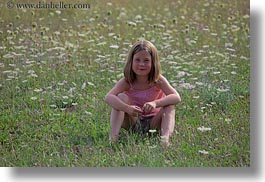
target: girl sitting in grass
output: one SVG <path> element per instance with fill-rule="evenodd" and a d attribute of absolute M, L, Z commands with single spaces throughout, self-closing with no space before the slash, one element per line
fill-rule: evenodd
<path fill-rule="evenodd" d="M 119 134 L 121 128 L 130 129 L 143 133 L 149 131 L 149 129 L 156 129 L 160 130 L 161 138 L 161 142 L 167 146 L 168 146 L 170 137 L 173 133 L 175 122 L 175 104 L 181 102 L 181 99 L 178 93 L 169 83 L 165 77 L 161 75 L 161 68 L 156 47 L 150 41 L 143 40 L 135 43 L 130 50 L 128 56 L 126 64 L 124 68 L 124 78 L 118 81 L 114 87 L 107 93 L 105 100 L 112 108 L 110 119 L 111 128 L 110 135 L 110 141 L 117 141 Z"/>

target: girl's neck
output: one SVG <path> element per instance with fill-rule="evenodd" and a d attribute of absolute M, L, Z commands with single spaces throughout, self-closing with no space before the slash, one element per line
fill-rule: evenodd
<path fill-rule="evenodd" d="M 142 84 L 149 84 L 150 83 L 148 79 L 148 77 L 145 77 L 137 76 L 136 81 L 137 83 Z"/>

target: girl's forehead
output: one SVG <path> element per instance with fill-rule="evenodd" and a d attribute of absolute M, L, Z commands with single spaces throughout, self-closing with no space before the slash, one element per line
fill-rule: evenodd
<path fill-rule="evenodd" d="M 142 50 L 134 54 L 134 57 L 151 57 L 150 53 L 149 52 L 145 50 Z"/>

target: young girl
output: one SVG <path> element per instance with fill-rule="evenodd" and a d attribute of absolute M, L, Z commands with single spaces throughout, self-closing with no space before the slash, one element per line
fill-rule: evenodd
<path fill-rule="evenodd" d="M 110 141 L 116 141 L 119 136 L 119 132 L 121 128 L 129 129 L 131 128 L 136 129 L 139 124 L 144 131 L 142 132 L 147 132 L 151 129 L 156 129 L 160 130 L 162 140 L 164 144 L 169 145 L 169 138 L 173 133 L 175 121 L 175 109 L 174 105 L 180 102 L 181 99 L 178 93 L 169 83 L 165 77 L 161 75 L 161 71 L 160 64 L 156 47 L 150 41 L 142 40 L 144 41 L 139 41 L 134 44 L 129 52 L 126 64 L 124 68 L 124 78 L 118 81 L 114 87 L 107 93 L 105 100 L 112 108 L 110 119 L 111 128 L 110 137 Z"/>

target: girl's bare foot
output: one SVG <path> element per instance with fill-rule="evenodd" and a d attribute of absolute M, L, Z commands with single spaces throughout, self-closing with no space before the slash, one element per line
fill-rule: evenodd
<path fill-rule="evenodd" d="M 169 142 L 169 136 L 161 136 L 160 139 L 160 144 L 164 147 L 169 147 L 170 143 Z"/>

